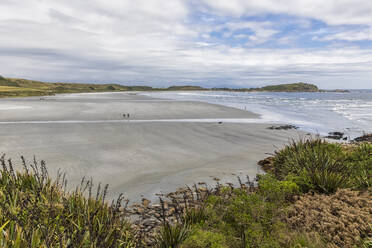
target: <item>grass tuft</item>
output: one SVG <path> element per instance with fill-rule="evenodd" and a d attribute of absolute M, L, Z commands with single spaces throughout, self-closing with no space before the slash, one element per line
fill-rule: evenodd
<path fill-rule="evenodd" d="M 67 183 L 64 176 L 59 174 L 56 180 L 52 180 L 49 176 L 44 161 L 38 162 L 34 159 L 33 163 L 28 163 L 22 157 L 24 172 L 14 171 L 11 159 L 6 160 L 5 155 L 0 158 L 1 167 L 0 172 L 0 247 L 76 247 L 134 247 L 135 236 L 124 215 L 123 206 L 124 200 L 121 196 L 109 206 L 105 201 L 107 186 L 101 192 L 98 188 L 95 198 L 85 196 L 86 191 L 92 192 L 93 182 L 82 180 L 80 185 L 72 193 L 66 193 L 65 188 Z"/>
<path fill-rule="evenodd" d="M 319 139 L 310 139 L 308 140 L 293 141 L 283 149 L 277 152 L 273 162 L 273 173 L 279 179 L 290 179 L 297 183 L 303 192 L 307 192 L 313 190 L 323 193 L 331 194 L 337 191 L 337 189 L 350 187 L 360 189 L 365 189 L 371 186 L 372 160 L 372 145 L 367 143 L 355 146 L 345 150 L 340 144 L 332 143 Z"/>

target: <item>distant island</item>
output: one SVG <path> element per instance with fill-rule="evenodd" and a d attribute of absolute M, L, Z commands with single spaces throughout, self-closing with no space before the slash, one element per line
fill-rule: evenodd
<path fill-rule="evenodd" d="M 318 92 L 319 90 L 317 86 L 316 85 L 304 83 L 300 82 L 301 83 L 287 84 L 274 85 L 266 86 L 259 89 L 262 91 L 266 91 L 285 92 Z"/>
<path fill-rule="evenodd" d="M 272 85 L 266 86 L 259 88 L 240 88 L 236 89 L 226 88 L 216 88 L 208 89 L 209 90 L 222 91 L 226 91 L 247 92 L 341 92 L 346 93 L 350 91 L 342 89 L 331 90 L 327 90 L 319 89 L 316 85 L 307 83 L 299 82 L 300 83 L 282 84 Z"/>
<path fill-rule="evenodd" d="M 5 78 L 0 75 L 0 97 L 16 97 L 39 96 L 43 96 L 67 93 L 78 93 L 101 92 L 132 91 L 222 91 L 245 92 L 349 92 L 346 90 L 321 90 L 316 85 L 301 82 L 297 83 L 272 85 L 259 88 L 206 88 L 198 86 L 187 85 L 183 86 L 171 86 L 167 88 L 158 88 L 147 86 L 128 86 L 117 84 L 92 84 L 70 83 L 51 83 L 31 80 L 12 78 Z"/>
<path fill-rule="evenodd" d="M 259 88 L 242 88 L 238 89 L 220 88 L 213 88 L 213 90 L 218 90 L 235 91 L 254 92 L 258 91 L 259 92 L 318 92 L 320 91 L 316 85 L 300 82 L 299 83 L 285 84 L 272 85 L 266 86 Z"/>

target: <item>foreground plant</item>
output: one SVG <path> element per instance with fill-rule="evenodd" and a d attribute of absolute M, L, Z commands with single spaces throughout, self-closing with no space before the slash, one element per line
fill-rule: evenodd
<path fill-rule="evenodd" d="M 244 184 L 239 180 L 240 186 L 236 187 L 232 184 L 226 185 L 222 185 L 218 184 L 213 190 L 208 191 L 207 197 L 203 199 L 199 205 L 183 208 L 182 216 L 177 221 L 170 224 L 166 218 L 164 224 L 160 230 L 157 237 L 157 247 L 201 248 L 208 247 L 218 248 L 263 247 L 291 247 L 295 242 L 296 234 L 286 240 L 281 237 L 286 235 L 286 224 L 281 221 L 282 209 L 289 204 L 290 199 L 299 192 L 299 188 L 295 183 L 288 181 L 280 181 L 269 175 L 259 177 L 258 182 L 259 186 L 253 188 L 249 186 L 251 182 Z M 181 201 L 182 206 L 186 205 Z"/>
<path fill-rule="evenodd" d="M 371 184 L 372 166 L 372 145 L 367 143 L 347 146 L 330 143 L 320 139 L 294 141 L 283 149 L 277 152 L 273 158 L 267 161 L 271 162 L 270 174 L 258 177 L 258 187 L 248 187 L 239 179 L 240 187 L 235 188 L 231 183 L 223 187 L 217 183 L 217 187 L 213 190 L 208 191 L 207 197 L 197 207 L 184 209 L 182 218 L 171 226 L 167 224 L 158 235 L 161 239 L 162 245 L 164 240 L 175 241 L 166 243 L 169 247 L 194 248 L 211 247 L 215 248 L 266 247 L 310 248 L 341 247 L 369 247 L 372 234 L 369 230 L 371 197 L 369 188 Z M 180 236 L 181 227 L 187 226 L 187 232 Z M 302 194 L 311 191 L 306 195 Z"/>
<path fill-rule="evenodd" d="M 315 193 L 317 194 L 310 193 L 300 196 L 298 200 L 289 207 L 285 220 L 292 229 L 299 230 L 310 233 L 316 230 L 326 240 L 330 247 L 352 247 L 355 245 L 358 247 L 364 247 L 359 245 L 363 239 L 365 244 L 372 239 L 372 227 L 370 223 L 372 223 L 372 198 L 370 192 L 366 191 L 356 191 L 348 189 L 340 189 L 335 194 L 329 195 Z"/>
<path fill-rule="evenodd" d="M 308 140 L 293 141 L 283 149 L 276 152 L 272 165 L 273 174 L 279 179 L 289 179 L 295 181 L 301 188 L 304 193 L 310 190 L 314 190 L 319 192 L 328 194 L 336 192 L 340 188 L 344 188 L 367 189 L 372 183 L 372 144 L 365 144 L 350 146 L 347 150 L 339 144 L 332 143 L 319 139 L 310 139 Z"/>
<path fill-rule="evenodd" d="M 0 173 L 0 247 L 110 247 L 134 247 L 135 238 L 130 226 L 130 224 L 126 221 L 122 195 L 109 205 L 105 201 L 107 186 L 103 189 L 99 186 L 94 196 L 92 191 L 93 185 L 92 180 L 88 181 L 82 180 L 80 185 L 74 192 L 66 193 L 66 181 L 64 176 L 59 174 L 56 180 L 52 180 L 49 176 L 43 161 L 39 163 L 35 160 L 28 165 L 22 157 L 24 172 L 15 172 L 11 160 L 6 161 L 4 154 L 0 159 L 1 166 Z"/>

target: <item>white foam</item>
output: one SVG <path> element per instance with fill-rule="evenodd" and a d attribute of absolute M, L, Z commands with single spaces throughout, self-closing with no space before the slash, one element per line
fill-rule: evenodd
<path fill-rule="evenodd" d="M 196 93 L 184 92 L 180 92 L 182 93 L 177 93 L 178 95 L 185 96 L 195 96 L 212 97 L 225 97 L 223 98 L 235 97 L 230 95 L 216 94 L 210 94 Z"/>

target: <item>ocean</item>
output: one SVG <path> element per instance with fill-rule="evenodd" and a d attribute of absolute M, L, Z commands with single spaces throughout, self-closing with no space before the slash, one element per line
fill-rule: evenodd
<path fill-rule="evenodd" d="M 352 90 L 348 93 L 328 92 L 300 92 L 289 93 L 287 92 L 235 92 L 213 91 L 173 92 L 152 92 L 144 94 L 152 97 L 169 99 L 187 101 L 197 101 L 223 105 L 253 112 L 261 115 L 261 118 L 256 121 L 261 123 L 282 124 L 289 124 L 296 125 L 302 130 L 322 135 L 326 135 L 330 132 L 339 131 L 344 132 L 350 140 L 361 135 L 372 132 L 372 90 Z"/>

